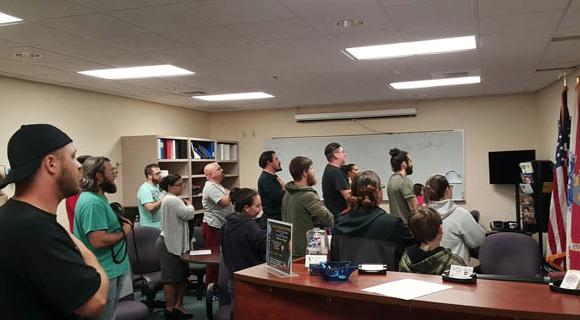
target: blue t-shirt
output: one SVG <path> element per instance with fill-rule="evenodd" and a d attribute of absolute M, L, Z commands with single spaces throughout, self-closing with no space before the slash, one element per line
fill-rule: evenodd
<path fill-rule="evenodd" d="M 155 227 L 161 230 L 161 206 L 151 212 L 146 209 L 144 205 L 147 203 L 152 203 L 157 202 L 160 198 L 161 194 L 158 186 L 156 185 L 154 186 L 146 182 L 140 186 L 137 194 L 138 202 L 138 207 L 140 218 L 140 226 L 148 226 Z"/>
<path fill-rule="evenodd" d="M 93 252 L 110 279 L 118 277 L 122 275 L 130 269 L 129 260 L 126 256 L 126 241 L 120 241 L 112 246 L 114 252 L 117 253 L 117 261 L 123 260 L 119 264 L 114 262 L 111 247 L 99 248 L 94 248 L 91 243 L 88 236 L 89 232 L 94 231 L 104 230 L 108 233 L 121 232 L 122 228 L 120 223 L 116 215 L 110 206 L 107 198 L 97 193 L 89 192 L 82 192 L 75 207 L 74 235 L 85 244 L 85 246 Z"/>

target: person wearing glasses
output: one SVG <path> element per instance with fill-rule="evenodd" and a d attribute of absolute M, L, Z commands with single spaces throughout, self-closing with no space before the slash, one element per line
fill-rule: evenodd
<path fill-rule="evenodd" d="M 417 243 L 404 222 L 400 217 L 389 214 L 379 206 L 383 199 L 383 186 L 377 173 L 370 171 L 365 171 L 360 173 L 353 178 L 351 189 L 351 195 L 348 199 L 348 210 L 341 217 L 332 231 L 331 256 L 331 261 L 340 261 L 349 260 L 356 264 L 386 264 L 388 270 L 398 271 L 398 263 L 405 249 Z"/>
<path fill-rule="evenodd" d="M 156 164 L 149 164 L 144 168 L 144 173 L 147 180 L 139 187 L 137 195 L 140 226 L 148 226 L 155 227 L 159 229 L 161 228 L 161 212 L 160 207 L 164 196 L 160 193 L 159 186 L 162 178 L 160 167 Z"/>
<path fill-rule="evenodd" d="M 468 264 L 470 260 L 469 248 L 476 248 L 482 245 L 485 237 L 485 232 L 470 213 L 467 209 L 455 205 L 452 199 L 452 187 L 444 176 L 440 175 L 435 175 L 428 179 L 424 188 L 424 197 L 426 205 L 435 209 L 441 215 L 443 230 L 443 237 L 441 241 L 441 246 L 450 249 L 452 253 L 457 254 Z"/>
<path fill-rule="evenodd" d="M 90 157 L 83 162 L 82 170 L 81 187 L 83 191 L 79 197 L 75 208 L 74 229 L 74 234 L 88 249 L 92 251 L 107 274 L 109 279 L 109 288 L 106 304 L 101 314 L 97 319 L 110 320 L 114 319 L 116 306 L 122 290 L 124 278 L 130 276 L 130 265 L 126 253 L 126 237 L 131 231 L 132 224 L 130 220 L 117 216 L 111 207 L 105 193 L 114 194 L 118 190 L 115 181 L 117 171 L 107 157 Z"/>
<path fill-rule="evenodd" d="M 180 260 L 180 255 L 190 251 L 190 238 L 188 221 L 194 218 L 195 214 L 195 210 L 191 203 L 188 199 L 180 199 L 179 196 L 183 194 L 185 184 L 183 180 L 179 175 L 174 174 L 170 174 L 161 181 L 160 188 L 167 193 L 162 201 L 161 210 L 163 213 L 161 221 L 161 233 L 156 243 L 156 249 L 160 257 L 161 269 L 161 279 L 164 284 L 164 293 L 166 300 L 166 308 L 164 311 L 165 319 L 190 319 L 194 317 L 185 311 L 183 303 L 186 282 L 189 271 L 189 264 Z"/>

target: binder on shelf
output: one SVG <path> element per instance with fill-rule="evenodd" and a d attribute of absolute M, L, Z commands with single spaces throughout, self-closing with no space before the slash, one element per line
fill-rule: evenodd
<path fill-rule="evenodd" d="M 211 142 L 210 144 L 209 142 L 208 150 L 210 154 L 211 159 L 215 159 L 215 147 L 213 142 Z"/>
<path fill-rule="evenodd" d="M 215 159 L 218 160 L 222 160 L 221 144 L 218 143 L 215 149 Z"/>
<path fill-rule="evenodd" d="M 228 144 L 223 144 L 224 148 L 223 153 L 223 159 L 221 160 L 230 160 L 230 145 Z"/>
<path fill-rule="evenodd" d="M 165 141 L 164 139 L 165 149 L 165 157 L 162 159 L 172 159 L 171 155 L 172 153 L 172 144 L 171 140 L 167 139 Z"/>
<path fill-rule="evenodd" d="M 179 140 L 177 141 L 178 151 L 178 158 L 181 159 L 187 159 L 187 141 L 185 140 Z"/>
<path fill-rule="evenodd" d="M 205 146 L 200 144 L 198 147 L 198 148 L 204 155 L 204 159 L 213 159 L 213 156 L 211 152 Z"/>
<path fill-rule="evenodd" d="M 238 146 L 236 144 L 232 144 L 230 148 L 230 160 L 237 160 Z"/>
<path fill-rule="evenodd" d="M 191 148 L 192 158 L 195 159 L 202 159 L 201 155 L 199 154 L 193 144 L 193 142 L 190 144 Z"/>
<path fill-rule="evenodd" d="M 164 139 L 158 139 L 158 159 L 165 159 L 165 152 L 164 143 Z"/>
<path fill-rule="evenodd" d="M 175 140 L 171 140 L 172 149 L 171 150 L 171 159 L 175 159 L 177 158 L 176 155 L 176 142 Z"/>

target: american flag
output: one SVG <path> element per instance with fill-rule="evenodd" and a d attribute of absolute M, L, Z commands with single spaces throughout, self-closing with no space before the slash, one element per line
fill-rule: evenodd
<path fill-rule="evenodd" d="M 568 192 L 568 167 L 569 165 L 568 152 L 570 144 L 570 128 L 571 124 L 569 112 L 567 104 L 567 94 L 568 88 L 564 87 L 562 94 L 562 99 L 560 117 L 558 125 L 558 142 L 556 150 L 556 161 L 554 171 L 553 189 L 551 198 L 549 223 L 548 228 L 548 244 L 546 261 L 558 269 L 563 270 L 566 254 L 566 226 L 568 210 Z"/>

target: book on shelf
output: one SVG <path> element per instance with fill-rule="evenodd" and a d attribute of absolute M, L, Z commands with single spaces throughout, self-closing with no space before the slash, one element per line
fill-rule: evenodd
<path fill-rule="evenodd" d="M 178 158 L 176 156 L 176 141 L 174 140 L 170 140 L 171 142 L 171 147 L 172 145 L 171 152 L 171 158 L 169 159 L 174 159 Z"/>

